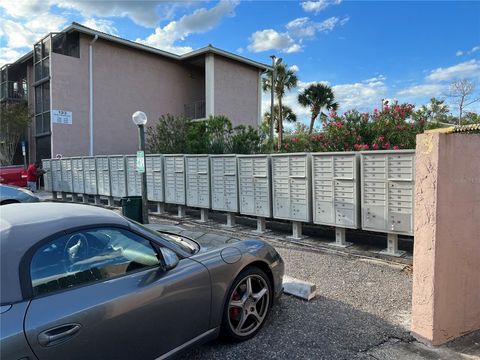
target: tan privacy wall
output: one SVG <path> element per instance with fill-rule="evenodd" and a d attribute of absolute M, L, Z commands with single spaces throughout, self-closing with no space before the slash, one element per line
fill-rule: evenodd
<path fill-rule="evenodd" d="M 415 228 L 413 272 L 412 317 L 411 329 L 414 336 L 423 341 L 435 345 L 441 344 L 480 328 L 480 135 L 472 134 L 450 134 L 429 133 L 417 135 L 416 164 Z"/>

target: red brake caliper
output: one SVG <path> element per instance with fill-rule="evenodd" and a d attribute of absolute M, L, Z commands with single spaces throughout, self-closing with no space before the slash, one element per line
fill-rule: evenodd
<path fill-rule="evenodd" d="M 229 315 L 231 319 L 238 320 L 239 316 L 240 316 L 241 312 L 240 308 L 236 307 L 231 307 L 229 311 Z M 237 301 L 240 300 L 240 295 L 239 295 L 237 290 L 233 293 L 232 300 L 233 300 Z"/>

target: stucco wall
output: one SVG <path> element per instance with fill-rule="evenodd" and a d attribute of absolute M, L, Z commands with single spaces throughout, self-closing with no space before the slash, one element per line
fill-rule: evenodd
<path fill-rule="evenodd" d="M 98 40 L 93 46 L 93 70 L 94 84 L 93 88 L 94 104 L 94 154 L 123 154 L 134 153 L 137 149 L 138 143 L 137 130 L 131 119 L 131 115 L 138 110 L 144 111 L 150 119 L 148 125 L 152 125 L 159 116 L 168 113 L 182 116 L 184 112 L 184 104 L 204 99 L 204 73 L 183 64 L 158 56 L 102 40 Z M 53 155 L 60 154 L 65 156 L 88 155 L 89 147 L 89 88 L 88 45 L 91 38 L 81 35 L 80 59 L 52 53 L 52 103 L 53 109 L 72 111 L 73 125 L 53 124 Z"/>
<path fill-rule="evenodd" d="M 259 100 L 259 69 L 245 65 L 219 56 L 214 56 L 214 115 L 226 115 L 232 122 L 234 127 L 241 124 L 250 125 L 256 127 L 259 125 L 259 117 L 258 112 Z"/>
<path fill-rule="evenodd" d="M 417 136 L 416 169 L 414 268 L 414 276 L 412 302 L 412 333 L 420 339 L 434 345 L 438 345 L 480 328 L 480 135 L 450 134 L 429 133 Z"/>

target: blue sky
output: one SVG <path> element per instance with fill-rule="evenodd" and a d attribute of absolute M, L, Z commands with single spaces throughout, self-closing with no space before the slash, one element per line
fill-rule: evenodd
<path fill-rule="evenodd" d="M 343 111 L 353 108 L 369 110 L 380 106 L 382 97 L 412 102 L 418 105 L 425 103 L 432 95 L 443 99 L 452 80 L 467 77 L 480 85 L 480 2 L 412 1 L 343 1 L 337 0 L 287 1 L 113 1 L 44 0 L 0 0 L 0 63 L 11 62 L 28 50 L 35 41 L 50 31 L 58 31 L 74 21 L 126 38 L 178 53 L 186 52 L 209 44 L 268 64 L 271 53 L 282 57 L 286 63 L 298 70 L 299 87 L 287 95 L 286 102 L 305 120 L 309 113 L 295 102 L 298 92 L 313 82 L 326 82 L 332 86 Z M 471 106 L 471 111 L 480 111 L 480 102 Z M 267 95 L 263 106 L 269 105 Z"/>

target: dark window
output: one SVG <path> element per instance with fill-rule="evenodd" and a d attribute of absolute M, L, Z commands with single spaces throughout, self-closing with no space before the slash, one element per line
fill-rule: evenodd
<path fill-rule="evenodd" d="M 49 135 L 44 135 L 46 136 L 36 137 L 35 140 L 35 150 L 36 160 L 49 159 L 52 157 L 51 154 L 51 136 Z"/>
<path fill-rule="evenodd" d="M 42 88 L 43 87 L 39 86 L 35 88 L 35 112 L 36 114 L 41 113 L 43 112 L 42 101 Z"/>
<path fill-rule="evenodd" d="M 69 34 L 62 33 L 54 36 L 52 40 L 52 52 L 68 56 L 76 57 L 80 57 L 79 35 L 78 31 L 74 33 L 67 33 Z"/>
<path fill-rule="evenodd" d="M 49 111 L 50 109 L 50 84 L 51 83 L 47 82 L 42 85 L 42 89 L 43 107 L 43 111 Z"/>
<path fill-rule="evenodd" d="M 63 236 L 52 241 L 42 247 L 34 254 L 30 268 L 32 285 L 35 296 L 99 280 L 107 279 L 123 275 L 133 271 L 159 265 L 157 254 L 149 241 L 127 230 L 116 228 L 97 228 L 77 232 Z"/>

